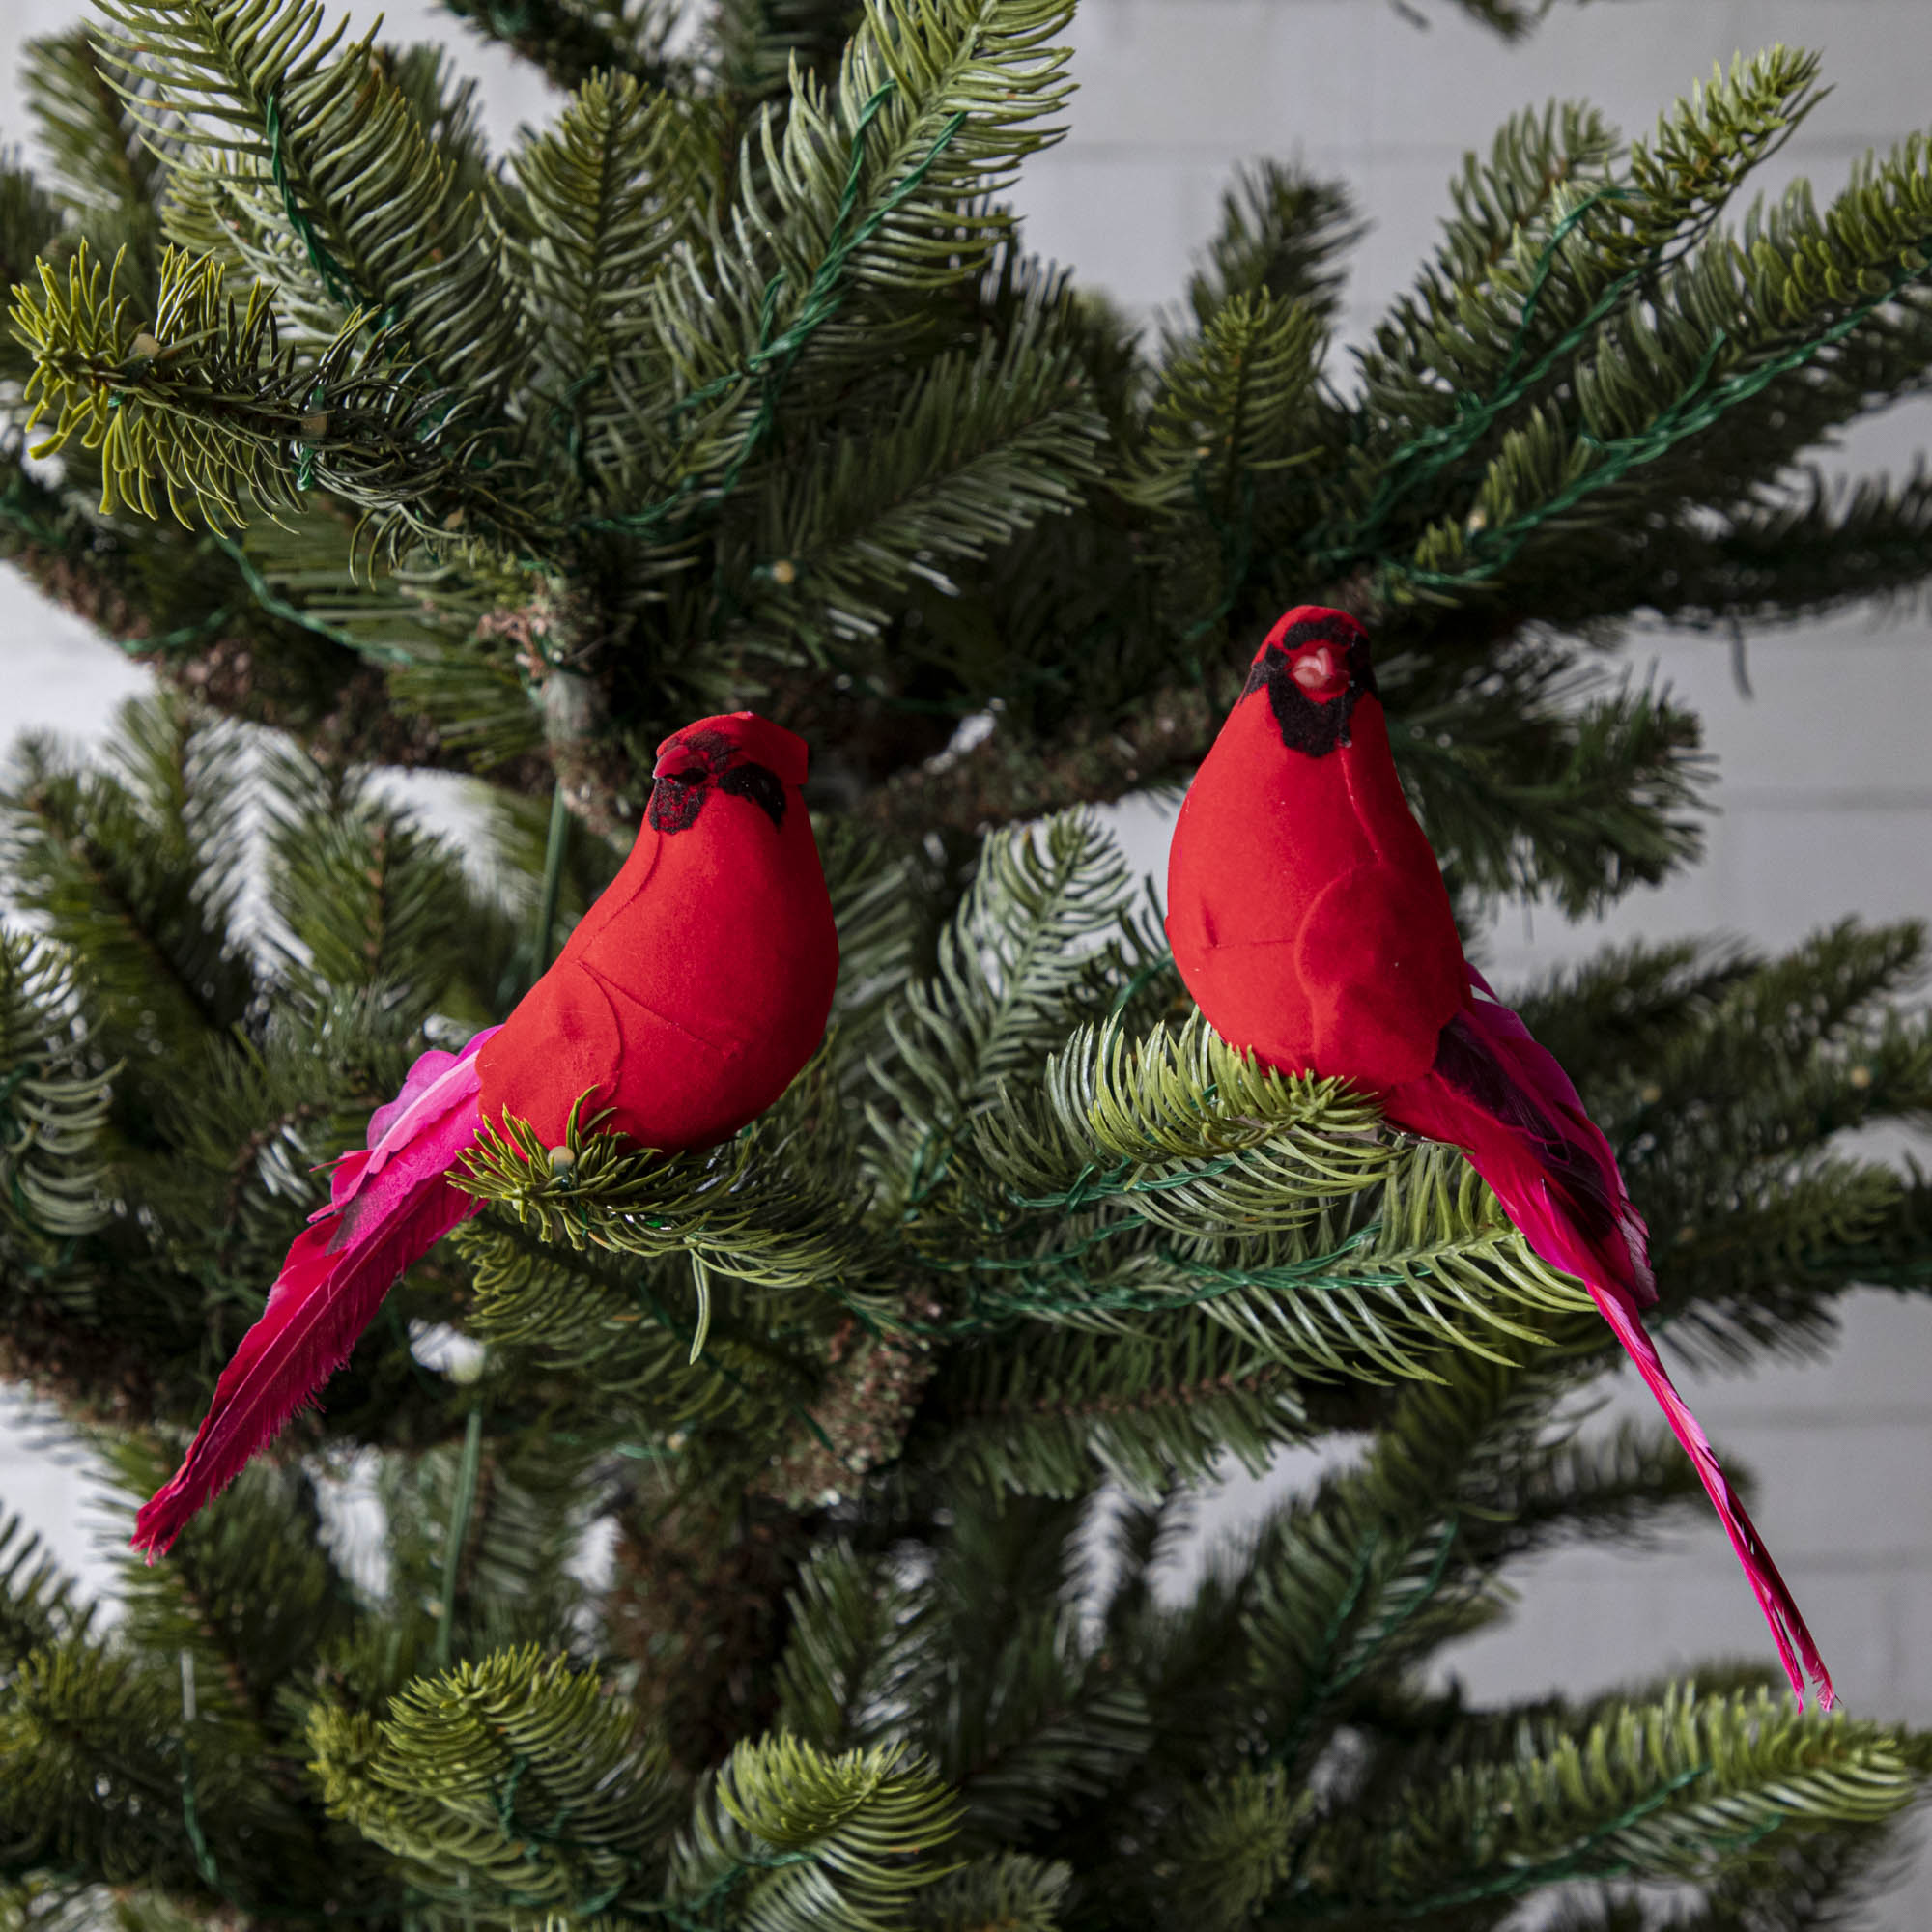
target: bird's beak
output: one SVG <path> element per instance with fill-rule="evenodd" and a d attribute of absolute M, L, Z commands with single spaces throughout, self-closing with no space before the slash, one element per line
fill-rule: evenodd
<path fill-rule="evenodd" d="M 1317 645 L 1299 657 L 1292 668 L 1292 675 L 1295 682 L 1311 695 L 1326 690 L 1335 682 L 1337 670 L 1331 647 L 1325 643 Z"/>

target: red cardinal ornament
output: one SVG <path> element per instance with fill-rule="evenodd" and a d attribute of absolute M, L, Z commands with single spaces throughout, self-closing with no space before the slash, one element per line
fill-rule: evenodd
<path fill-rule="evenodd" d="M 1167 926 L 1178 967 L 1205 1016 L 1223 1037 L 1279 1070 L 1342 1077 L 1377 1093 L 1391 1124 L 1461 1147 L 1540 1257 L 1582 1280 L 1655 1396 L 1713 1501 L 1766 1616 L 1801 1705 L 1808 1669 L 1826 1710 L 1835 1701 L 1830 1676 L 1791 1595 L 1638 1319 L 1656 1298 L 1644 1224 L 1630 1201 L 1611 1151 L 1560 1066 L 1464 960 L 1440 869 L 1400 786 L 1363 630 L 1342 611 L 1299 606 L 1278 620 L 1255 657 L 1249 679 L 1181 806 L 1170 852 Z"/>
<path fill-rule="evenodd" d="M 670 1152 L 724 1140 L 782 1094 L 821 1040 L 839 958 L 830 898 L 801 792 L 809 753 L 801 738 L 749 712 L 697 720 L 660 745 L 645 825 L 618 876 L 580 923 L 554 963 L 501 1026 L 482 1031 L 457 1054 L 434 1050 L 417 1059 L 397 1097 L 372 1115 L 366 1144 L 334 1166 L 330 1203 L 295 1240 L 263 1312 L 219 1378 L 210 1410 L 179 1472 L 139 1512 L 132 1543 L 153 1560 L 343 1362 L 401 1271 L 483 1204 L 447 1180 L 486 1122 L 517 1115 L 552 1146 L 564 1142 L 571 1107 L 584 1095 L 583 1116 L 611 1109 L 597 1128 Z"/>

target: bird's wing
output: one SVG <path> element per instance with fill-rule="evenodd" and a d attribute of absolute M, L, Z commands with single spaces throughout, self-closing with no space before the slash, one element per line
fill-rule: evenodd
<path fill-rule="evenodd" d="M 1423 879 L 1378 857 L 1339 874 L 1312 901 L 1293 943 L 1293 969 L 1307 995 L 1314 1033 L 1315 1069 L 1380 1090 L 1421 1078 L 1434 1064 L 1441 1032 L 1466 999 L 1465 968 L 1438 875 Z"/>
<path fill-rule="evenodd" d="M 559 959 L 525 999 L 478 1058 L 483 1120 L 498 1127 L 504 1111 L 528 1122 L 549 1147 L 564 1143 L 572 1104 L 589 1094 L 582 1114 L 591 1115 L 613 1090 L 622 1065 L 623 1045 L 618 1023 L 602 983 L 579 959 Z"/>
<path fill-rule="evenodd" d="M 1467 1148 L 1539 1254 L 1571 1272 L 1610 1282 L 1638 1308 L 1656 1301 L 1644 1223 L 1630 1198 L 1611 1147 L 1587 1113 L 1561 1065 L 1532 1037 L 1518 1015 L 1497 1002 L 1472 971 L 1470 980 L 1480 995 L 1444 1029 L 1429 1082 L 1390 1098 L 1390 1118 Z"/>

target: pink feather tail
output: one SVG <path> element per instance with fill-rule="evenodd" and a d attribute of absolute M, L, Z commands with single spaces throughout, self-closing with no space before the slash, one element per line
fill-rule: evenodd
<path fill-rule="evenodd" d="M 1445 1030 L 1435 1070 L 1387 1095 L 1388 1116 L 1399 1124 L 1463 1147 L 1512 1220 L 1542 1258 L 1582 1280 L 1665 1414 L 1673 1434 L 1691 1461 L 1755 1593 L 1801 1707 L 1808 1671 L 1823 1710 L 1836 1702 L 1832 1679 L 1798 1607 L 1695 1417 L 1676 1390 L 1637 1311 L 1657 1298 L 1647 1256 L 1647 1232 L 1625 1188 L 1612 1151 L 1558 1063 L 1470 968 L 1474 999 Z"/>
<path fill-rule="evenodd" d="M 1593 1296 L 1662 1409 L 1674 1435 L 1690 1459 L 1756 1596 L 1799 1704 L 1804 1705 L 1806 1672 L 1815 1685 L 1820 1708 L 1830 1711 L 1837 1700 L 1830 1673 L 1790 1591 L 1720 1465 L 1700 1425 L 1674 1386 L 1653 1343 L 1634 1313 L 1615 1293 L 1585 1276 Z"/>
<path fill-rule="evenodd" d="M 131 1544 L 152 1561 L 166 1550 L 191 1517 L 232 1481 L 255 1454 L 344 1362 L 400 1273 L 482 1203 L 446 1182 L 445 1175 L 473 1141 L 481 1120 L 474 1054 L 495 1028 L 469 1040 L 460 1056 L 435 1050 L 418 1058 L 398 1096 L 372 1116 L 367 1148 L 345 1155 L 331 1175 L 331 1202 L 294 1241 L 263 1312 L 218 1378 L 211 1406 L 180 1470 L 139 1511 Z"/>

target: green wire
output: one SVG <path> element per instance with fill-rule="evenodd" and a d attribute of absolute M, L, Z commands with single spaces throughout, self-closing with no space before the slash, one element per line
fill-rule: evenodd
<path fill-rule="evenodd" d="M 356 654 L 384 656 L 391 662 L 409 663 L 409 654 L 393 647 L 364 646 L 352 637 L 293 604 L 275 592 L 239 542 L 224 532 L 211 529 L 209 534 L 236 566 L 259 606 L 270 614 L 304 629 Z"/>
<path fill-rule="evenodd" d="M 305 214 L 287 169 L 279 95 L 271 89 L 268 94 L 264 114 L 270 170 L 292 230 L 299 240 L 327 292 L 342 308 L 352 311 L 365 306 Z M 397 317 L 397 305 L 392 302 L 383 315 L 378 327 L 388 327 Z"/>

